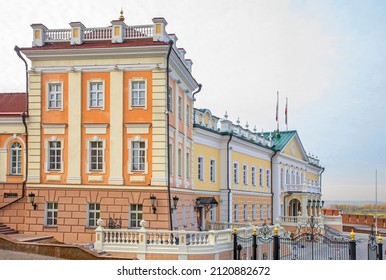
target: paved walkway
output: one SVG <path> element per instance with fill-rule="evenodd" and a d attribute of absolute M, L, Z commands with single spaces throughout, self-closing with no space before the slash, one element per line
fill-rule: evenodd
<path fill-rule="evenodd" d="M 0 249 L 0 260 L 60 260 L 60 258 L 51 257 L 49 256 L 36 254 L 20 252 L 5 250 Z"/>

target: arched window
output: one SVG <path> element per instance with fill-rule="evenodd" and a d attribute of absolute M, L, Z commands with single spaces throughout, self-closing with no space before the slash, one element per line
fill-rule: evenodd
<path fill-rule="evenodd" d="M 20 143 L 16 142 L 15 142 L 11 145 L 10 152 L 10 174 L 13 175 L 20 175 L 21 173 L 21 162 L 22 158 L 21 147 Z"/>

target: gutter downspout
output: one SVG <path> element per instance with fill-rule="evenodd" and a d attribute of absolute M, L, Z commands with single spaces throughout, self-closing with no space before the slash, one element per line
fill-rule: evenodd
<path fill-rule="evenodd" d="M 22 50 L 17 46 L 15 45 L 14 49 L 19 58 L 23 61 L 25 65 L 26 81 L 26 112 L 28 116 L 29 110 L 28 93 L 28 66 L 27 62 L 23 57 L 21 54 L 20 50 Z"/>
<path fill-rule="evenodd" d="M 170 102 L 169 91 L 169 61 L 171 52 L 174 42 L 171 40 L 169 40 L 169 47 L 166 60 L 167 65 L 166 70 L 166 88 L 167 106 L 166 110 L 167 132 L 167 139 L 166 143 L 167 143 L 166 147 L 167 153 L 167 184 L 168 200 L 169 216 L 170 226 L 170 230 L 173 231 L 172 209 L 171 202 L 171 192 L 170 179 L 171 169 L 170 164 L 171 160 L 170 157 L 169 144 L 170 146 L 169 139 L 170 138 L 169 127 L 170 123 L 169 118 L 169 114 L 170 110 L 169 106 Z"/>
<path fill-rule="evenodd" d="M 228 223 L 231 223 L 230 218 L 231 205 L 231 201 L 230 197 L 231 193 L 230 182 L 229 166 L 230 152 L 230 143 L 232 139 L 233 135 L 233 134 L 231 131 L 229 139 L 227 143 L 227 181 L 228 199 Z"/>
<path fill-rule="evenodd" d="M 276 150 L 272 156 L 271 157 L 271 162 L 270 160 L 271 166 L 271 224 L 274 224 L 273 217 L 273 201 L 274 197 L 273 186 L 273 163 L 272 161 L 273 159 L 276 155 L 278 151 Z M 280 194 L 279 197 L 280 199 Z"/>
<path fill-rule="evenodd" d="M 196 101 L 195 96 L 195 95 L 201 91 L 202 85 L 203 84 L 198 84 L 198 88 L 192 95 L 193 102 L 195 102 Z M 193 114 L 194 112 L 193 117 L 193 126 L 195 123 L 195 119 L 196 113 L 193 107 Z"/>

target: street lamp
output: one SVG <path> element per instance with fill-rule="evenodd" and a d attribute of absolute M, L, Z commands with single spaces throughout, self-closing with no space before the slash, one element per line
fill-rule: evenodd
<path fill-rule="evenodd" d="M 35 211 L 37 209 L 37 205 L 34 201 L 35 197 L 35 194 L 31 192 L 30 192 L 28 196 L 31 204 L 33 207 Z"/>
<path fill-rule="evenodd" d="M 171 210 L 172 210 L 172 211 L 177 209 L 177 205 L 178 203 L 179 197 L 175 196 L 173 198 L 173 206 Z"/>
<path fill-rule="evenodd" d="M 156 214 L 157 209 L 155 205 L 156 205 L 156 196 L 153 194 L 151 194 L 150 197 L 151 205 L 153 212 L 153 214 Z"/>

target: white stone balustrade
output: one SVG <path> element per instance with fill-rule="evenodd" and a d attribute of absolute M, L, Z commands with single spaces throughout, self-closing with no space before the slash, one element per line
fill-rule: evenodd
<path fill-rule="evenodd" d="M 319 194 L 321 193 L 321 189 L 320 186 L 304 184 L 285 184 L 283 189 L 284 189 L 285 192 L 297 192 L 314 193 Z"/>

